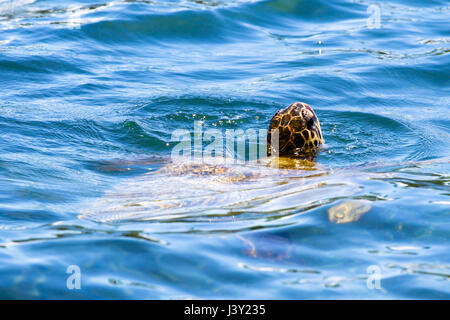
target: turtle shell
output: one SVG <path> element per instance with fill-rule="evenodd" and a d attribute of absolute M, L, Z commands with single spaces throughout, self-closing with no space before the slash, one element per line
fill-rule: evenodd
<path fill-rule="evenodd" d="M 340 224 L 359 221 L 360 217 L 371 209 L 371 205 L 369 201 L 365 200 L 348 200 L 340 203 L 328 209 L 328 215 L 330 222 L 337 223 L 335 224 Z"/>

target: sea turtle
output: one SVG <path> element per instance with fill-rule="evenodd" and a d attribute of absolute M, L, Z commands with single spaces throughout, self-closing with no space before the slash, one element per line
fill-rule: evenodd
<path fill-rule="evenodd" d="M 128 220 L 151 220 L 156 221 L 181 219 L 192 220 L 202 223 L 220 221 L 225 224 L 241 213 L 252 211 L 269 214 L 292 208 L 295 203 L 297 210 L 304 210 L 325 203 L 336 196 L 346 198 L 355 192 L 354 186 L 347 187 L 341 183 L 347 177 L 339 176 L 327 177 L 329 171 L 318 166 L 314 161 L 320 145 L 324 143 L 319 121 L 313 109 L 305 103 L 296 102 L 278 111 L 271 119 L 267 136 L 267 153 L 268 157 L 255 163 L 249 162 L 244 166 L 237 164 L 222 164 L 205 159 L 200 163 L 182 160 L 167 163 L 158 169 L 128 180 L 118 185 L 81 212 L 79 217 L 104 222 L 110 222 Z M 244 254 L 251 258 L 274 260 L 289 259 L 292 245 L 289 234 L 280 233 L 274 234 L 263 230 L 256 232 L 231 232 L 242 244 Z M 361 204 L 356 200 L 351 202 L 344 202 L 330 208 L 328 212 L 330 223 L 346 223 L 359 220 L 360 216 L 371 208 L 367 202 Z M 255 210 L 255 203 L 259 204 Z"/>
<path fill-rule="evenodd" d="M 244 166 L 212 163 L 208 163 L 205 159 L 200 163 L 185 161 L 171 161 L 157 170 L 129 180 L 117 186 L 81 212 L 80 218 L 86 218 L 101 221 L 169 219 L 201 214 L 212 210 L 219 215 L 247 206 L 250 200 L 264 197 L 280 201 L 282 197 L 277 198 L 277 193 L 288 181 L 295 182 L 291 187 L 292 192 L 313 189 L 327 182 L 320 182 L 318 177 L 329 174 L 313 161 L 320 147 L 324 142 L 319 121 L 313 109 L 306 103 L 296 102 L 275 113 L 270 122 L 267 138 L 267 158 L 256 163 L 248 163 Z M 338 214 L 330 214 L 330 221 L 336 223 L 344 223 L 358 220 L 362 213 L 356 205 L 348 205 L 346 210 L 340 210 Z M 339 192 L 344 196 L 352 193 L 341 187 Z M 365 206 L 363 214 L 369 210 Z M 307 205 L 308 202 L 306 198 L 303 202 Z M 285 208 L 290 203 L 283 203 Z M 331 208 L 331 212 L 337 211 Z"/>

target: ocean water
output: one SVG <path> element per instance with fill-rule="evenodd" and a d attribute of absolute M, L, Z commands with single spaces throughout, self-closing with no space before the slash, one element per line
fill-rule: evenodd
<path fill-rule="evenodd" d="M 283 0 L 43 1 L 0 0 L 0 299 L 14 299 L 450 299 L 450 164 L 450 6 L 448 1 Z M 273 113 L 295 101 L 310 103 L 319 117 L 326 142 L 312 170 L 292 170 L 287 174 L 262 166 L 263 176 L 249 181 L 228 183 L 211 176 L 173 175 L 157 170 L 170 160 L 175 143 L 171 138 L 177 129 L 193 131 L 195 121 L 203 121 L 203 129 L 266 129 Z M 332 223 L 328 214 L 350 202 L 364 206 L 364 213 L 351 223 Z M 255 170 L 251 164 L 238 165 L 236 170 Z"/>

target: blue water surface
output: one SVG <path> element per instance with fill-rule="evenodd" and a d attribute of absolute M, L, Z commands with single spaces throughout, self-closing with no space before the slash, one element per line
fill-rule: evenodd
<path fill-rule="evenodd" d="M 0 298 L 11 299 L 450 299 L 450 164 L 450 6 L 448 1 L 284 0 L 208 0 L 112 1 L 0 0 Z M 276 173 L 250 183 L 218 183 L 209 178 L 173 177 L 156 171 L 167 162 L 176 143 L 170 139 L 175 129 L 193 130 L 195 121 L 202 121 L 205 129 L 266 129 L 274 112 L 298 100 L 312 105 L 320 120 L 326 144 L 317 159 L 318 172 L 286 177 Z M 361 201 L 371 208 L 356 221 L 339 225 L 329 221 L 328 212 L 348 200 Z M 81 272 L 81 287 L 71 289 L 67 267 L 75 265 Z M 123 208 L 150 204 L 165 204 L 136 214 Z"/>

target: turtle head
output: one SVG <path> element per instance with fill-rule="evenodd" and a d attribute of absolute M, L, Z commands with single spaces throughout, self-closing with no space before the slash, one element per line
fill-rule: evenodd
<path fill-rule="evenodd" d="M 267 138 L 267 149 L 268 155 L 275 154 L 287 157 L 309 158 L 314 157 L 318 150 L 319 145 L 324 143 L 319 121 L 313 109 L 307 104 L 299 102 L 295 102 L 286 108 L 279 110 L 272 118 L 270 122 Z M 272 140 L 278 134 L 278 148 Z"/>

